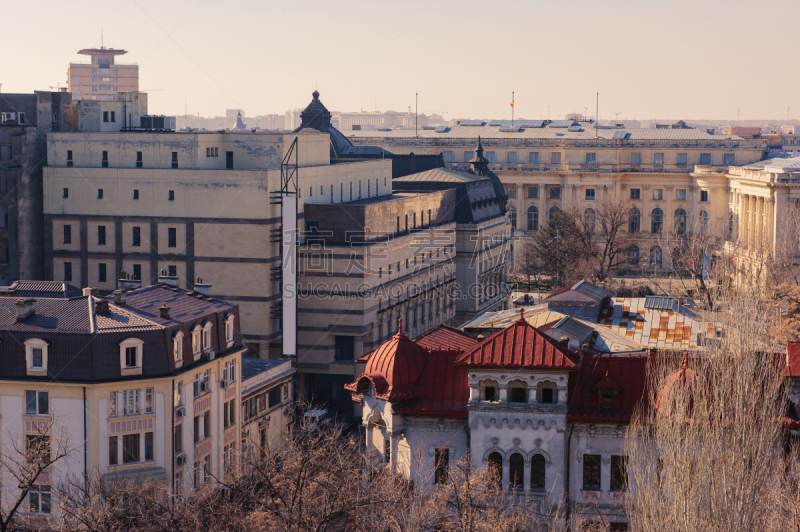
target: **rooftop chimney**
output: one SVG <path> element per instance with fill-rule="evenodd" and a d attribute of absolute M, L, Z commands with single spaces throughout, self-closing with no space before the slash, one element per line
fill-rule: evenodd
<path fill-rule="evenodd" d="M 203 282 L 202 278 L 198 277 L 196 283 L 195 281 L 194 290 L 195 292 L 206 296 L 210 297 L 211 284 L 207 284 Z"/>
<path fill-rule="evenodd" d="M 569 337 L 567 336 L 563 336 L 560 338 L 560 342 L 566 344 L 564 345 L 569 346 Z"/>
<path fill-rule="evenodd" d="M 160 313 L 160 317 L 163 319 L 170 319 L 170 313 L 169 315 L 170 307 L 165 304 L 167 303 L 163 303 L 161 307 L 159 307 Z"/>
<path fill-rule="evenodd" d="M 482 333 L 480 333 L 477 337 L 477 339 L 479 342 L 484 340 L 485 338 L 484 334 Z"/>
<path fill-rule="evenodd" d="M 99 295 L 99 291 L 97 288 L 93 287 L 86 287 L 82 289 L 82 295 L 85 296 L 93 296 L 97 297 Z"/>
<path fill-rule="evenodd" d="M 95 301 L 95 313 L 98 315 L 107 315 L 109 311 L 109 301 L 105 299 L 99 299 Z"/>
<path fill-rule="evenodd" d="M 158 282 L 165 285 L 172 287 L 178 287 L 178 276 L 176 275 L 174 276 L 168 275 L 167 271 L 162 269 L 158 278 Z"/>
<path fill-rule="evenodd" d="M 23 299 L 17 299 L 16 302 L 17 317 L 17 321 L 23 321 L 34 314 L 34 305 L 37 299 L 31 298 L 27 298 Z"/>
<path fill-rule="evenodd" d="M 131 290 L 141 288 L 141 281 L 133 278 L 133 276 L 123 270 L 118 281 L 118 289 L 123 290 Z"/>
<path fill-rule="evenodd" d="M 125 290 L 118 289 L 113 292 L 114 298 L 114 302 L 116 306 L 123 307 L 126 305 L 126 299 Z"/>

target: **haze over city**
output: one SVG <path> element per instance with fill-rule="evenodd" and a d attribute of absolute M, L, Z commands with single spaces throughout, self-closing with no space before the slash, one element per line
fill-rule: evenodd
<path fill-rule="evenodd" d="M 563 118 L 566 113 L 595 113 L 595 92 L 600 91 L 600 119 L 685 119 L 705 121 L 785 120 L 788 114 L 800 117 L 799 73 L 786 67 L 787 53 L 794 46 L 797 3 L 790 0 L 763 1 L 641 1 L 491 2 L 442 0 L 261 2 L 248 0 L 86 2 L 78 9 L 71 3 L 48 1 L 9 3 L 3 8 L 9 20 L 36 20 L 37 36 L 22 43 L 7 30 L 0 35 L 4 49 L 15 50 L 0 57 L 1 92 L 27 92 L 66 85 L 66 63 L 81 60 L 78 49 L 103 45 L 129 50 L 118 60 L 140 64 L 141 90 L 151 90 L 150 111 L 160 114 L 222 115 L 225 109 L 242 108 L 250 115 L 277 113 L 303 106 L 313 88 L 318 88 L 330 110 L 409 110 L 418 91 L 420 113 L 445 113 L 445 118 L 476 117 L 510 118 L 511 91 L 516 93 L 516 118 Z"/>

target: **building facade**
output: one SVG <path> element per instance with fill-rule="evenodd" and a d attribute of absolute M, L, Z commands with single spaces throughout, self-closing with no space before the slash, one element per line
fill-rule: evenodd
<path fill-rule="evenodd" d="M 0 331 L 4 364 L 1 370 L 2 452 L 12 456 L 15 443 L 38 444 L 47 450 L 66 445 L 70 452 L 43 473 L 21 511 L 57 518 L 58 501 L 53 499 L 53 486 L 63 481 L 100 473 L 107 479 L 145 476 L 165 481 L 179 493 L 214 487 L 211 478 L 220 478 L 238 466 L 238 453 L 241 437 L 241 356 L 244 351 L 239 330 L 239 314 L 236 305 L 176 287 L 175 279 L 165 275 L 157 285 L 137 289 L 138 282 L 123 278 L 113 297 L 99 298 L 88 288 L 82 296 L 72 297 L 59 282 L 20 283 L 19 290 L 62 297 L 0 297 L 0 304 L 7 309 Z M 4 472 L 3 491 L 5 500 L 18 489 L 10 472 Z"/>
<path fill-rule="evenodd" d="M 79 50 L 77 54 L 89 56 L 90 60 L 86 62 L 71 62 L 68 67 L 67 74 L 67 88 L 75 100 L 88 100 L 115 101 L 119 99 L 118 92 L 139 92 L 139 68 L 137 64 L 131 63 L 120 63 L 115 60 L 117 56 L 127 54 L 126 50 L 102 47 Z"/>

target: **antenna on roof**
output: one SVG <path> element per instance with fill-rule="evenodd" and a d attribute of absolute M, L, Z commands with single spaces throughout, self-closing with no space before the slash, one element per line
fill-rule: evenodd
<path fill-rule="evenodd" d="M 597 92 L 596 101 L 596 111 L 595 128 L 596 138 L 598 138 L 598 132 L 599 112 L 599 91 Z"/>
<path fill-rule="evenodd" d="M 415 137 L 419 136 L 418 135 L 417 131 L 418 115 L 418 92 L 416 92 L 415 95 L 416 100 L 415 115 Z"/>
<path fill-rule="evenodd" d="M 104 41 L 103 30 L 101 30 L 101 49 L 105 48 L 104 47 Z"/>

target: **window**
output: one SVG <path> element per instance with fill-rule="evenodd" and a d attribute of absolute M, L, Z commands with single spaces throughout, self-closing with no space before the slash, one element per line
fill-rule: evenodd
<path fill-rule="evenodd" d="M 553 221 L 558 213 L 560 211 L 558 207 L 554 206 L 549 209 L 548 214 L 548 219 L 549 221 Z"/>
<path fill-rule="evenodd" d="M 538 164 L 539 162 L 539 152 L 529 152 L 529 163 L 532 164 Z"/>
<path fill-rule="evenodd" d="M 97 199 L 103 199 L 103 189 L 98 189 Z"/>
<path fill-rule="evenodd" d="M 641 215 L 640 211 L 634 207 L 629 210 L 628 233 L 637 233 L 640 231 Z"/>
<path fill-rule="evenodd" d="M 515 453 L 509 457 L 509 478 L 510 488 L 514 490 L 522 490 L 524 481 L 524 460 L 521 454 Z"/>
<path fill-rule="evenodd" d="M 193 433 L 194 441 L 195 443 L 199 442 L 201 438 L 200 435 L 200 416 L 198 415 L 194 416 L 194 420 Z"/>
<path fill-rule="evenodd" d="M 203 462 L 203 482 L 208 483 L 210 479 L 211 472 L 210 459 L 210 455 L 204 457 Z"/>
<path fill-rule="evenodd" d="M 226 151 L 226 169 L 234 169 L 234 153 L 231 151 Z M 177 153 L 173 151 L 173 168 L 177 168 Z"/>
<path fill-rule="evenodd" d="M 517 214 L 516 210 L 513 206 L 508 208 L 509 217 L 512 228 L 512 229 L 516 229 L 517 227 Z"/>
<path fill-rule="evenodd" d="M 107 168 L 109 166 L 108 157 L 108 151 L 102 151 L 102 159 L 101 163 L 103 168 Z"/>
<path fill-rule="evenodd" d="M 552 199 L 561 199 L 561 188 L 557 186 L 552 186 L 550 187 L 549 188 L 549 198 Z"/>
<path fill-rule="evenodd" d="M 654 189 L 653 194 L 653 200 L 656 201 L 662 201 L 663 199 L 663 189 L 657 188 L 659 189 Z"/>
<path fill-rule="evenodd" d="M 141 151 L 137 151 L 136 162 L 136 168 L 143 168 L 143 152 Z"/>
<path fill-rule="evenodd" d="M 631 161 L 630 161 L 632 165 L 640 165 L 641 163 L 641 153 L 631 153 Z"/>
<path fill-rule="evenodd" d="M 210 411 L 211 410 L 206 410 L 203 415 L 203 433 L 204 437 L 209 437 L 211 434 Z"/>
<path fill-rule="evenodd" d="M 484 400 L 487 401 L 492 402 L 497 400 L 497 388 L 494 386 L 484 386 Z"/>
<path fill-rule="evenodd" d="M 123 463 L 131 463 L 140 461 L 140 438 L 138 433 L 136 434 L 123 435 Z"/>
<path fill-rule="evenodd" d="M 501 454 L 497 452 L 491 452 L 488 458 L 488 471 L 492 481 L 498 489 L 502 489 L 502 481 L 503 459 Z"/>
<path fill-rule="evenodd" d="M 139 198 L 139 191 L 138 189 L 134 189 L 133 194 L 133 198 L 134 200 L 138 200 Z"/>
<path fill-rule="evenodd" d="M 195 461 L 194 466 L 193 472 L 194 476 L 193 481 L 194 488 L 195 490 L 199 489 L 201 482 L 201 461 Z"/>
<path fill-rule="evenodd" d="M 512 151 L 507 153 L 507 163 L 512 164 L 516 164 L 517 162 L 517 153 L 516 151 Z"/>
<path fill-rule="evenodd" d="M 235 318 L 233 314 L 229 314 L 225 322 L 225 328 L 226 342 L 229 346 L 233 344 L 234 340 L 234 324 Z"/>
<path fill-rule="evenodd" d="M 679 201 L 686 201 L 687 194 L 686 193 L 686 189 L 677 189 L 676 192 L 676 200 Z"/>
<path fill-rule="evenodd" d="M 49 415 L 49 392 L 43 391 L 36 391 L 26 390 L 26 415 Z"/>
<path fill-rule="evenodd" d="M 136 389 L 130 390 L 124 390 L 122 395 L 123 399 L 123 415 L 135 415 L 139 414 L 139 396 L 140 390 Z"/>
<path fill-rule="evenodd" d="M 178 152 L 172 152 L 172 160 L 171 167 L 174 169 L 178 168 Z"/>
<path fill-rule="evenodd" d="M 182 433 L 182 429 L 183 431 L 182 425 L 176 425 L 174 431 L 173 440 L 174 446 L 174 450 L 177 454 L 183 450 L 182 439 L 183 434 Z"/>
<path fill-rule="evenodd" d="M 197 324 L 192 331 L 192 353 L 197 356 L 201 350 L 201 341 L 200 337 L 201 333 L 201 327 Z"/>
<path fill-rule="evenodd" d="M 487 151 L 486 153 L 486 157 L 489 163 L 495 163 L 496 159 L 496 153 L 493 151 Z"/>
<path fill-rule="evenodd" d="M 551 155 L 551 164 L 561 164 L 561 153 L 559 152 L 552 152 Z"/>
<path fill-rule="evenodd" d="M 177 277 L 177 266 L 175 265 L 168 265 L 168 275 L 172 277 Z"/>
<path fill-rule="evenodd" d="M 135 345 L 131 347 L 125 347 L 125 367 L 137 367 L 138 358 L 137 353 L 138 349 Z"/>
<path fill-rule="evenodd" d="M 168 200 L 170 201 L 174 201 L 175 199 L 175 197 L 174 190 L 169 190 L 168 193 Z"/>
<path fill-rule="evenodd" d="M 153 413 L 153 396 L 154 388 L 145 388 L 145 413 Z"/>
<path fill-rule="evenodd" d="M 653 161 L 654 165 L 663 165 L 664 163 L 664 153 L 654 153 L 654 159 Z"/>
<path fill-rule="evenodd" d="M 651 233 L 656 234 L 660 233 L 662 228 L 663 222 L 663 211 L 659 208 L 654 208 L 651 214 Z"/>
<path fill-rule="evenodd" d="M 708 232 L 708 226 L 709 216 L 706 211 L 701 211 L 699 215 L 699 220 L 700 230 L 701 234 L 706 235 Z"/>
<path fill-rule="evenodd" d="M 705 203 L 709 201 L 708 196 L 708 191 L 706 190 L 701 190 L 700 193 L 700 202 L 701 202 Z"/>
<path fill-rule="evenodd" d="M 103 283 L 107 282 L 107 264 L 105 263 L 99 263 L 98 266 L 98 281 L 102 283 Z"/>
<path fill-rule="evenodd" d="M 445 163 L 452 163 L 453 161 L 453 152 L 451 151 L 444 151 L 443 154 L 443 159 Z"/>
<path fill-rule="evenodd" d="M 638 188 L 632 188 L 630 191 L 630 199 L 633 200 L 639 200 L 640 198 L 640 189 Z"/>
<path fill-rule="evenodd" d="M 735 164 L 735 154 L 723 154 L 723 165 L 730 166 L 736 165 Z"/>
<path fill-rule="evenodd" d="M 445 448 L 443 449 L 435 449 L 435 463 L 434 484 L 446 484 L 448 479 L 449 465 L 449 449 Z"/>
<path fill-rule="evenodd" d="M 595 229 L 596 221 L 596 214 L 594 210 L 590 208 L 585 211 L 584 216 L 584 227 L 586 231 L 590 233 L 594 233 Z"/>
<path fill-rule="evenodd" d="M 132 245 L 135 246 L 141 246 L 141 228 L 137 226 L 132 228 Z"/>
<path fill-rule="evenodd" d="M 506 195 L 510 198 L 516 198 L 516 186 L 511 185 L 513 186 L 506 186 L 505 189 Z"/>
<path fill-rule="evenodd" d="M 539 190 L 538 186 L 531 186 L 533 187 L 528 187 L 527 192 L 527 197 L 530 199 L 538 199 L 539 197 Z"/>
<path fill-rule="evenodd" d="M 555 404 L 555 390 L 550 387 L 543 387 L 541 390 L 541 404 Z"/>
<path fill-rule="evenodd" d="M 628 475 L 627 468 L 628 456 L 611 455 L 610 487 L 610 491 L 626 491 L 628 486 Z"/>
<path fill-rule="evenodd" d="M 633 245 L 628 248 L 627 253 L 627 259 L 630 264 L 638 264 L 640 256 L 640 252 L 638 246 Z"/>
<path fill-rule="evenodd" d="M 111 117 L 111 122 L 114 123 L 116 122 L 115 111 L 111 111 L 110 113 Z"/>
<path fill-rule="evenodd" d="M 63 243 L 66 244 L 71 244 L 71 225 L 65 224 L 63 227 Z"/>
<path fill-rule="evenodd" d="M 153 460 L 153 445 L 154 443 L 153 438 L 154 432 L 145 432 L 145 460 L 148 461 Z"/>
<path fill-rule="evenodd" d="M 141 280 L 142 276 L 141 271 L 141 264 L 133 264 L 133 278 L 137 280 Z"/>
<path fill-rule="evenodd" d="M 72 262 L 68 261 L 64 261 L 64 281 L 72 281 Z"/>
<path fill-rule="evenodd" d="M 335 351 L 335 361 L 350 361 L 354 360 L 354 343 L 355 337 L 351 336 L 345 336 L 337 335 L 334 337 Z"/>
<path fill-rule="evenodd" d="M 546 488 L 546 462 L 544 456 L 540 454 L 535 454 L 531 460 L 531 489 L 538 490 L 542 490 Z"/>
<path fill-rule="evenodd" d="M 677 156 L 677 165 L 680 166 L 686 166 L 687 164 L 687 154 L 685 153 L 678 153 Z"/>
<path fill-rule="evenodd" d="M 178 381 L 175 388 L 175 393 L 174 397 L 175 405 L 179 406 L 183 404 L 182 394 L 183 390 L 183 383 L 182 381 Z"/>
<path fill-rule="evenodd" d="M 711 165 L 711 154 L 709 153 L 701 153 L 700 156 L 700 164 L 703 165 Z"/>
<path fill-rule="evenodd" d="M 655 246 L 650 249 L 649 260 L 650 266 L 660 268 L 662 264 L 662 251 L 659 246 Z"/>
<path fill-rule="evenodd" d="M 177 247 L 177 232 L 176 228 L 168 228 L 168 247 Z"/>
<path fill-rule="evenodd" d="M 106 111 L 104 111 L 103 114 L 103 122 L 107 123 L 108 121 L 109 123 L 109 113 Z"/>
<path fill-rule="evenodd" d="M 117 414 L 117 391 L 112 391 L 109 395 L 109 417 L 115 417 Z"/>
<path fill-rule="evenodd" d="M 109 436 L 109 465 L 118 465 L 118 436 Z"/>
<path fill-rule="evenodd" d="M 66 198 L 65 199 L 69 197 L 69 189 L 67 188 L 63 188 L 62 197 L 62 198 Z"/>
<path fill-rule="evenodd" d="M 509 388 L 510 394 L 509 401 L 513 403 L 527 403 L 527 388 L 518 386 L 516 387 Z"/>
<path fill-rule="evenodd" d="M 585 160 L 587 165 L 592 165 L 596 164 L 596 153 L 586 153 L 586 156 Z"/>
<path fill-rule="evenodd" d="M 182 341 L 183 335 L 179 330 L 175 335 L 173 339 L 173 347 L 174 359 L 176 363 L 182 363 Z"/>
<path fill-rule="evenodd" d="M 28 493 L 29 511 L 32 513 L 38 513 L 48 515 L 51 513 L 51 490 L 50 486 L 37 485 L 32 487 Z"/>
<path fill-rule="evenodd" d="M 539 215 L 538 208 L 534 206 L 528 208 L 527 213 L 528 217 L 527 224 L 528 231 L 538 231 L 539 219 Z"/>
<path fill-rule="evenodd" d="M 593 454 L 583 454 L 583 490 L 601 490 L 601 456 Z"/>
<path fill-rule="evenodd" d="M 675 230 L 676 234 L 681 235 L 685 234 L 686 230 L 686 226 L 687 214 L 684 209 L 677 209 L 675 212 Z"/>
<path fill-rule="evenodd" d="M 585 190 L 585 199 L 591 201 L 595 200 L 595 189 L 593 188 L 588 188 L 586 189 Z"/>
<path fill-rule="evenodd" d="M 203 351 L 206 352 L 210 351 L 212 349 L 211 338 L 211 330 L 212 326 L 210 322 L 206 322 L 203 328 L 202 335 Z"/>

